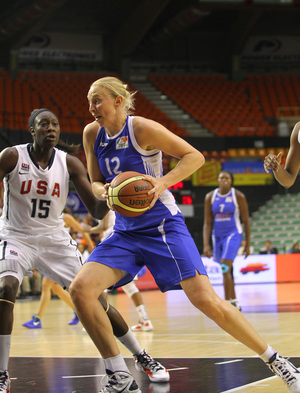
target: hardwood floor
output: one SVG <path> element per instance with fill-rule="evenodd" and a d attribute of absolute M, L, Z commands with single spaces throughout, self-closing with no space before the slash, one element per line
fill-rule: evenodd
<path fill-rule="evenodd" d="M 142 347 L 170 369 L 171 379 L 169 384 L 151 384 L 145 375 L 136 372 L 134 368 L 130 352 L 120 343 L 120 350 L 137 379 L 142 392 L 167 393 L 187 392 L 224 393 L 232 392 L 259 393 L 274 393 L 287 391 L 281 381 L 275 377 L 254 353 L 222 330 L 217 325 L 202 314 L 191 305 L 182 291 L 173 291 L 163 294 L 159 290 L 142 291 L 149 315 L 154 326 L 154 331 L 135 333 Z M 28 329 L 22 326 L 38 310 L 38 301 L 18 300 L 15 306 L 15 316 L 11 350 L 10 369 L 12 379 L 12 393 L 63 392 L 94 393 L 100 390 L 101 378 L 94 376 L 104 373 L 103 363 L 95 347 L 81 325 L 69 326 L 68 322 L 73 316 L 72 310 L 60 300 L 53 299 L 42 320 L 42 329 Z M 272 284 L 240 285 L 236 286 L 237 295 L 242 307 L 242 312 L 264 339 L 283 356 L 291 357 L 296 366 L 300 368 L 300 282 L 287 284 Z M 130 326 L 137 322 L 138 316 L 131 300 L 123 293 L 109 296 L 109 300 L 121 313 Z M 223 297 L 222 286 L 214 286 L 217 293 Z M 54 383 L 41 384 L 46 377 Z M 80 378 L 76 374 L 86 376 Z M 70 377 L 62 379 L 62 375 Z M 85 377 L 90 374 L 94 377 Z"/>

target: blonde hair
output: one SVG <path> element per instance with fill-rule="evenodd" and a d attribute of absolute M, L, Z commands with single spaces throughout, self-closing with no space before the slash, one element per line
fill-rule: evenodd
<path fill-rule="evenodd" d="M 112 97 L 123 96 L 123 108 L 126 114 L 127 115 L 131 115 L 135 108 L 134 103 L 134 96 L 137 92 L 130 92 L 128 89 L 128 85 L 124 83 L 116 77 L 112 77 L 108 76 L 109 77 L 104 77 L 99 79 L 92 83 L 90 89 L 94 87 L 100 87 L 104 88 L 108 90 Z M 88 96 L 89 98 L 89 93 Z"/>

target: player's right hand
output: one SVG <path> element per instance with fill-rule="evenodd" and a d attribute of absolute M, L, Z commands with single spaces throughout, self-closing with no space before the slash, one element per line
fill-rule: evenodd
<path fill-rule="evenodd" d="M 273 154 L 269 154 L 269 155 L 265 157 L 264 162 L 264 168 L 267 173 L 269 173 L 269 169 L 276 173 L 278 170 L 281 164 L 282 156 L 283 155 L 281 151 L 277 156 Z"/>
<path fill-rule="evenodd" d="M 109 208 L 109 209 L 114 211 L 114 210 L 109 202 L 108 190 L 110 186 L 111 183 L 106 183 L 104 184 L 104 188 L 105 192 L 102 195 L 103 199 L 106 199 L 107 205 Z"/>
<path fill-rule="evenodd" d="M 208 257 L 209 258 L 213 257 L 212 256 L 211 248 L 209 246 L 205 246 L 203 252 L 204 256 Z"/>

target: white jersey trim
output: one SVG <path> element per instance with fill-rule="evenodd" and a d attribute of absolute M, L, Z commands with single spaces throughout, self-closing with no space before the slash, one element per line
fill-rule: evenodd
<path fill-rule="evenodd" d="M 129 133 L 132 143 L 134 147 L 141 155 L 148 156 L 154 155 L 160 152 L 161 151 L 157 149 L 149 150 L 150 151 L 145 150 L 139 146 L 136 140 L 133 128 L 133 122 L 134 116 L 128 116 L 128 127 Z"/>

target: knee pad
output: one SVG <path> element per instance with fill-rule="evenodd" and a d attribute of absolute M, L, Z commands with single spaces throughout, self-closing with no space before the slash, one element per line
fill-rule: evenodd
<path fill-rule="evenodd" d="M 128 297 L 132 297 L 134 294 L 139 292 L 139 290 L 135 284 L 134 282 L 131 282 L 123 286 L 122 287 L 123 291 L 126 293 Z"/>

